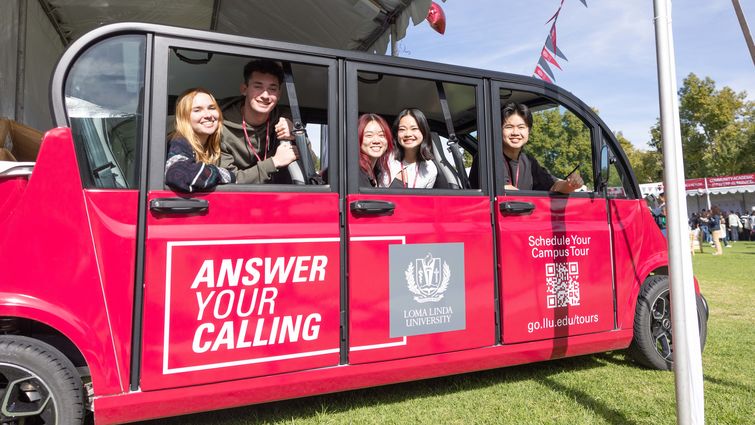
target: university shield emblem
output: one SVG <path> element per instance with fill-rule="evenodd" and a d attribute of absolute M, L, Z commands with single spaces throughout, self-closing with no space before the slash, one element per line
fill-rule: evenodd
<path fill-rule="evenodd" d="M 448 264 L 437 257 L 433 257 L 429 252 L 424 258 L 419 258 L 408 264 L 405 274 L 408 290 L 415 294 L 414 300 L 420 303 L 433 302 L 441 301 L 450 282 L 451 273 Z"/>

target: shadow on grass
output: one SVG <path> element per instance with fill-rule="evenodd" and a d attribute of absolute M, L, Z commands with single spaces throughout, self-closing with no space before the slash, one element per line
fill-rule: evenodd
<path fill-rule="evenodd" d="M 565 386 L 556 381 L 548 377 L 538 381 L 544 386 L 554 391 L 562 394 L 570 399 L 575 401 L 591 411 L 603 417 L 608 423 L 620 425 L 627 424 L 636 424 L 637 422 L 632 421 L 619 411 L 611 408 L 609 405 L 596 399 L 587 393 L 583 391 Z"/>
<path fill-rule="evenodd" d="M 738 382 L 734 382 L 705 375 L 704 376 L 704 381 L 714 384 L 727 387 L 731 387 L 748 392 L 755 392 L 755 388 L 749 385 L 743 384 Z"/>
<path fill-rule="evenodd" d="M 144 422 L 142 424 L 160 425 L 177 424 L 187 425 L 211 423 L 221 425 L 257 423 L 273 423 L 312 419 L 324 414 L 335 414 L 365 407 L 394 404 L 411 400 L 475 390 L 503 384 L 530 380 L 543 383 L 554 391 L 560 393 L 602 416 L 610 423 L 623 424 L 632 422 L 618 412 L 584 392 L 563 386 L 550 377 L 566 370 L 571 372 L 606 367 L 608 362 L 626 366 L 634 364 L 623 359 L 621 354 L 604 353 L 599 355 L 583 356 L 457 375 L 336 393 L 268 403 Z"/>

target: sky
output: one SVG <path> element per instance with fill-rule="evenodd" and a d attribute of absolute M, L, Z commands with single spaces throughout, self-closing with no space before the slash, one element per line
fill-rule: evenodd
<path fill-rule="evenodd" d="M 597 108 L 601 117 L 613 132 L 620 132 L 638 148 L 647 149 L 651 128 L 660 116 L 659 107 L 653 0 L 587 0 L 587 8 L 578 0 L 565 0 L 557 25 L 557 45 L 569 61 L 558 60 L 564 71 L 552 67 L 557 85 L 571 92 L 591 107 Z M 425 21 L 408 29 L 406 38 L 399 42 L 399 55 L 405 57 L 527 75 L 532 75 L 550 28 L 546 22 L 558 8 L 560 0 L 449 0 L 444 3 L 437 0 L 445 12 L 447 24 L 445 34 L 439 35 Z M 749 100 L 755 100 L 755 69 L 730 0 L 676 0 L 672 6 L 672 21 L 676 66 L 677 86 L 681 87 L 683 79 L 691 73 L 715 80 L 717 90 L 727 85 L 737 92 L 747 91 Z M 755 26 L 755 0 L 739 0 L 751 31 Z"/>

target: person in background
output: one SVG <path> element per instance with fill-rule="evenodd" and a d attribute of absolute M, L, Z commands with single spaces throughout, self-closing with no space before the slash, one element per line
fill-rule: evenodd
<path fill-rule="evenodd" d="M 381 187 L 404 188 L 433 188 L 439 170 L 433 161 L 430 126 L 423 112 L 415 108 L 409 108 L 401 111 L 394 122 L 393 130 L 396 137 L 393 144 L 393 148 L 388 158 L 388 173 L 385 173 L 381 183 Z"/>
<path fill-rule="evenodd" d="M 387 157 L 386 153 L 389 146 L 393 146 L 393 140 L 390 127 L 384 118 L 376 114 L 362 114 L 358 121 L 358 139 L 360 144 L 359 163 L 360 168 L 359 179 L 359 187 L 376 187 L 388 168 L 387 163 Z"/>
<path fill-rule="evenodd" d="M 739 216 L 733 211 L 730 212 L 727 218 L 729 231 L 730 235 L 729 239 L 733 242 L 737 242 L 739 239 L 739 233 L 741 224 Z"/>
<path fill-rule="evenodd" d="M 712 234 L 713 242 L 716 250 L 712 255 L 722 255 L 723 253 L 721 245 L 721 242 L 723 238 L 721 232 L 721 220 L 722 218 L 720 209 L 716 206 L 713 206 L 711 209 L 709 224 Z"/>
<path fill-rule="evenodd" d="M 710 215 L 709 210 L 703 209 L 699 216 L 700 227 L 703 234 L 703 242 L 712 244 L 712 241 L 710 232 L 709 219 Z"/>
<path fill-rule="evenodd" d="M 222 129 L 222 115 L 215 99 L 210 92 L 202 88 L 194 88 L 186 91 L 179 97 L 176 104 L 175 129 L 169 136 L 169 146 L 165 170 L 165 179 L 166 185 L 177 191 L 188 192 L 211 189 L 220 184 L 232 183 L 236 180 L 228 170 L 218 167 L 220 159 L 220 140 Z"/>

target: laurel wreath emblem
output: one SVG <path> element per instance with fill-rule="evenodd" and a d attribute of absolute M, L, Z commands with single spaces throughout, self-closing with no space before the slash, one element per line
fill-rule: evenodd
<path fill-rule="evenodd" d="M 436 302 L 440 300 L 444 297 L 444 293 L 447 289 L 450 283 L 450 268 L 446 262 L 443 263 L 442 272 L 442 278 L 441 283 L 433 295 L 426 296 L 421 291 L 417 285 L 414 276 L 415 276 L 413 263 L 410 262 L 408 267 L 405 271 L 405 277 L 407 281 L 407 286 L 410 292 L 415 294 L 414 300 L 420 303 L 423 303 L 432 301 Z"/>

